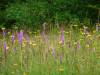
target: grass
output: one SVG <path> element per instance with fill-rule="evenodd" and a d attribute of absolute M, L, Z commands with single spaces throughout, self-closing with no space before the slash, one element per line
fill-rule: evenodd
<path fill-rule="evenodd" d="M 95 31 L 95 30 L 91 32 L 85 33 L 83 27 L 81 30 L 77 28 L 76 30 L 70 28 L 67 30 L 57 30 L 56 28 L 54 29 L 50 29 L 52 30 L 48 33 L 41 34 L 38 32 L 30 32 L 22 31 L 23 33 L 22 40 L 20 44 L 18 41 L 17 35 L 18 31 L 16 30 L 13 32 L 7 32 L 6 35 L 3 35 L 3 33 L 0 37 L 0 75 L 99 75 L 100 73 L 100 45 L 100 38 L 99 31 Z M 12 38 L 11 40 L 12 33 L 14 36 L 14 41 L 12 44 Z M 5 49 L 4 44 L 6 44 L 6 48 Z M 63 37 L 64 35 L 64 38 L 60 38 Z M 3 31 L 5 31 L 4 29 Z M 62 34 L 63 32 L 63 36 Z M 63 41 L 64 39 L 64 43 Z M 5 52 L 6 50 L 6 54 Z"/>

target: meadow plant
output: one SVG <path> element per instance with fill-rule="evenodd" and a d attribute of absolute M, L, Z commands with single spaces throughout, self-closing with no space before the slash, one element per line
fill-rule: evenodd
<path fill-rule="evenodd" d="M 47 29 L 40 31 L 42 32 L 28 32 L 21 30 L 18 32 L 19 31 L 11 32 L 10 32 L 9 36 L 7 32 L 6 33 L 6 37 L 5 34 L 2 33 L 3 36 L 1 36 L 0 45 L 0 75 L 40 75 L 99 75 L 100 73 L 100 50 L 99 52 L 100 46 L 100 37 L 98 28 L 97 27 L 98 32 L 90 32 L 89 31 L 87 27 L 83 28 L 81 28 L 81 31 L 76 30 L 76 31 L 71 28 L 67 29 L 69 30 L 64 30 L 64 28 L 62 28 L 59 30 L 55 30 L 55 28 L 50 31 L 47 32 L 49 32 L 48 34 L 45 30 Z M 77 25 L 73 26 L 76 27 L 76 26 Z M 55 33 L 53 31 L 54 29 Z M 95 40 L 94 38 L 95 35 Z M 94 30 L 96 31 L 96 29 Z M 5 40 L 2 40 L 3 39 Z"/>

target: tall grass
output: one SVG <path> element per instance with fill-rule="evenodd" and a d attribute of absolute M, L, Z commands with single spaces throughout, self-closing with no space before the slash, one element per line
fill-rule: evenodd
<path fill-rule="evenodd" d="M 3 33 L 0 37 L 0 75 L 99 75 L 100 73 L 100 45 L 100 37 L 99 32 L 100 34 L 99 28 L 95 27 L 97 28 L 95 30 L 90 32 L 87 27 L 81 28 L 82 29 L 77 28 L 77 25 L 73 25 L 75 26 L 67 28 L 62 27 L 59 29 L 53 28 L 47 33 L 44 28 L 44 30 L 40 32 L 33 32 L 21 30 L 20 31 L 16 30 L 12 32 L 5 32 L 5 29 L 3 29 Z"/>

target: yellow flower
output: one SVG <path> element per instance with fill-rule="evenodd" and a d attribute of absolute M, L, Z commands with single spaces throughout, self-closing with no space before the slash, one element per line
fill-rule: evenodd
<path fill-rule="evenodd" d="M 31 44 L 34 46 L 38 45 L 34 43 L 35 44 Z"/>
<path fill-rule="evenodd" d="M 93 36 L 89 34 L 87 36 L 89 37 Z"/>
<path fill-rule="evenodd" d="M 93 33 L 96 33 L 96 30 L 94 30 Z"/>
<path fill-rule="evenodd" d="M 67 34 L 70 32 L 65 32 Z"/>
<path fill-rule="evenodd" d="M 25 71 L 23 74 L 24 75 L 28 75 Z"/>
<path fill-rule="evenodd" d="M 13 64 L 13 66 L 17 66 L 19 64 L 14 63 L 16 64 Z"/>
<path fill-rule="evenodd" d="M 17 25 L 16 27 L 15 25 L 14 29 L 18 29 Z"/>
<path fill-rule="evenodd" d="M 81 38 L 80 41 L 81 41 L 85 39 Z"/>
<path fill-rule="evenodd" d="M 5 30 L 5 28 L 2 28 L 2 30 Z"/>
<path fill-rule="evenodd" d="M 74 25 L 72 26 L 77 27 L 79 25 Z"/>
<path fill-rule="evenodd" d="M 38 32 L 33 32 L 35 34 Z"/>
<path fill-rule="evenodd" d="M 29 44 L 32 45 L 32 41 L 31 40 Z"/>
<path fill-rule="evenodd" d="M 64 70 L 64 68 L 63 67 L 59 67 L 57 70 L 60 72 L 63 72 Z"/>
<path fill-rule="evenodd" d="M 59 44 L 62 44 L 62 41 L 59 41 Z"/>
<path fill-rule="evenodd" d="M 76 43 L 78 42 L 74 42 L 74 45 L 78 44 Z"/>
<path fill-rule="evenodd" d="M 80 33 L 83 35 L 86 33 L 82 32 Z"/>
<path fill-rule="evenodd" d="M 13 74 L 16 72 L 11 72 Z"/>
<path fill-rule="evenodd" d="M 59 69 L 60 73 L 61 72 L 65 70 L 62 68 Z"/>
<path fill-rule="evenodd" d="M 9 35 L 12 33 L 9 31 L 8 34 Z"/>
<path fill-rule="evenodd" d="M 83 31 L 83 29 L 81 28 L 78 30 Z"/>
<path fill-rule="evenodd" d="M 100 22 L 99 25 L 97 26 L 100 26 Z"/>
<path fill-rule="evenodd" d="M 29 34 L 32 34 L 32 32 L 29 32 Z"/>
<path fill-rule="evenodd" d="M 22 47 L 25 47 L 25 43 L 22 43 Z"/>
<path fill-rule="evenodd" d="M 87 43 L 86 47 L 89 48 L 90 47 Z"/>
<path fill-rule="evenodd" d="M 10 48 L 7 46 L 6 49 L 7 50 Z"/>

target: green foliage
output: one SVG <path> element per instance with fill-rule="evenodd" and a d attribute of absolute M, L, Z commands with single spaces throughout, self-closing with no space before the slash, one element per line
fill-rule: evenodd
<path fill-rule="evenodd" d="M 88 0 L 37 0 L 39 1 L 35 0 L 6 0 L 2 0 L 0 4 L 0 19 L 1 25 L 4 24 L 4 25 L 6 24 L 7 25 L 9 20 L 15 20 L 17 25 L 20 27 L 27 26 L 31 28 L 41 27 L 39 26 L 41 25 L 45 22 L 49 22 L 53 23 L 57 22 L 61 23 L 59 22 L 69 22 L 67 23 L 74 21 L 75 23 L 76 19 L 79 23 L 79 21 L 84 23 L 85 21 L 86 23 L 85 18 L 88 22 L 88 24 L 94 24 L 99 21 L 96 20 L 99 20 L 100 15 L 99 13 L 100 7 L 100 3 L 99 5 L 100 1 L 98 0 L 90 0 L 92 1 Z M 11 24 L 12 26 L 12 23 Z"/>

